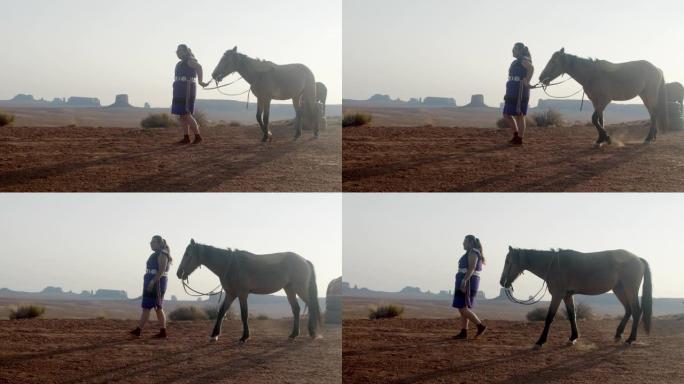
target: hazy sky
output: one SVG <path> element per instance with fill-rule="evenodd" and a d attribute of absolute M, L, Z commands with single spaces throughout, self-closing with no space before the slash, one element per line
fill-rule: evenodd
<path fill-rule="evenodd" d="M 209 245 L 242 249 L 257 253 L 292 251 L 312 261 L 316 269 L 319 292 L 324 295 L 329 281 L 341 275 L 341 196 L 337 194 L 225 194 L 0 194 L 0 241 L 2 248 L 0 255 L 0 286 L 17 290 L 38 291 L 49 285 L 76 291 L 104 288 L 126 290 L 130 298 L 141 295 L 146 260 L 152 252 L 149 247 L 150 237 L 161 234 L 169 243 L 174 259 L 170 272 L 167 296 L 186 297 L 175 274 L 190 238 Z M 190 276 L 193 288 L 207 292 L 218 284 L 218 278 L 204 267 Z"/>
<path fill-rule="evenodd" d="M 508 68 L 512 60 L 511 49 L 515 42 L 521 41 L 529 46 L 536 69 L 534 83 L 553 53 L 564 46 L 569 53 L 619 62 L 641 59 L 649 60 L 663 70 L 668 81 L 684 81 L 684 25 L 684 2 L 677 0 L 630 1 L 618 0 L 577 0 L 570 3 L 540 0 L 529 0 L 512 3 L 493 0 L 471 1 L 455 0 L 345 0 L 343 6 L 344 98 L 365 99 L 375 93 L 389 94 L 394 98 L 437 96 L 455 97 L 458 105 L 467 104 L 472 94 L 483 93 L 488 106 L 499 106 L 504 94 Z M 576 82 L 571 82 L 548 90 L 557 97 L 568 95 L 580 88 Z M 547 98 L 540 89 L 532 92 L 533 106 L 538 98 Z"/>
<path fill-rule="evenodd" d="M 188 44 L 209 76 L 224 52 L 236 45 L 245 54 L 281 63 L 301 62 L 310 67 L 318 80 L 329 86 L 328 99 L 330 103 L 341 103 L 341 0 L 288 0 L 234 1 L 130 0 L 108 1 L 76 0 L 3 0 L 0 21 L 0 40 L 3 51 L 2 68 L 0 72 L 0 99 L 7 99 L 18 93 L 27 93 L 46 98 L 76 96 L 98 97 L 105 104 L 111 104 L 116 93 L 128 93 L 132 104 L 142 106 L 145 101 L 157 107 L 168 107 L 171 102 L 171 87 L 176 61 L 175 51 L 179 42 Z M 228 98 L 213 91 L 198 91 L 198 98 Z M 236 93 L 248 88 L 244 81 L 226 88 L 226 93 Z M 245 94 L 234 99 L 246 100 Z M 235 74 L 225 80 L 235 79 Z"/>
<path fill-rule="evenodd" d="M 453 290 L 458 259 L 464 254 L 462 242 L 465 235 L 473 234 L 481 239 L 487 261 L 482 277 L 481 288 L 490 299 L 499 293 L 499 282 L 508 246 L 539 249 L 562 248 L 587 252 L 612 249 L 626 249 L 647 260 L 652 268 L 654 297 L 684 297 L 682 278 L 684 271 L 684 244 L 681 225 L 684 214 L 684 194 L 512 194 L 389 194 L 378 194 L 345 194 L 343 198 L 343 273 L 345 281 L 376 290 L 397 291 L 406 286 L 416 286 L 433 291 Z M 540 288 L 542 280 L 528 272 L 514 283 L 516 297 L 526 298 Z"/>

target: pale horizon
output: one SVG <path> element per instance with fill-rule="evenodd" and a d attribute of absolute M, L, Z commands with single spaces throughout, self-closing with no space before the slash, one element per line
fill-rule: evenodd
<path fill-rule="evenodd" d="M 509 64 L 514 60 L 510 52 L 515 42 L 521 41 L 530 48 L 535 69 L 532 84 L 537 83 L 539 75 L 554 52 L 564 47 L 568 53 L 616 62 L 646 59 L 664 71 L 666 82 L 676 81 L 684 82 L 684 51 L 676 48 L 684 45 L 684 25 L 681 21 L 684 3 L 667 0 L 637 3 L 612 0 L 597 2 L 578 0 L 569 6 L 538 0 L 527 1 L 511 10 L 498 1 L 458 2 L 443 0 L 427 0 L 419 2 L 403 0 L 378 0 L 371 2 L 359 0 L 345 0 L 343 7 L 343 57 L 344 99 L 366 99 L 374 94 L 388 94 L 393 98 L 407 99 L 430 96 L 455 98 L 457 105 L 462 106 L 470 102 L 470 95 L 484 94 L 486 104 L 497 108 L 503 100 Z M 549 88 L 548 92 L 555 96 L 568 96 L 582 87 L 572 79 L 564 84 Z M 530 104 L 535 107 L 539 99 L 550 99 L 540 88 L 531 92 Z M 637 98 L 626 102 L 640 104 L 641 100 Z M 580 100 L 581 94 L 572 98 Z"/>
<path fill-rule="evenodd" d="M 209 0 L 190 5 L 179 0 L 96 2 L 84 0 L 49 1 L 43 0 L 11 0 L 3 3 L 3 21 L 0 26 L 5 56 L 0 74 L 0 100 L 10 99 L 17 94 L 31 94 L 37 99 L 43 98 L 50 102 L 53 98 L 77 96 L 99 98 L 103 106 L 112 104 L 116 94 L 128 94 L 132 105 L 142 107 L 146 101 L 154 108 L 170 108 L 177 44 L 188 44 L 202 66 L 207 79 L 225 51 L 237 45 L 239 51 L 252 57 L 273 61 L 279 64 L 303 63 L 313 71 L 317 81 L 325 83 L 328 88 L 328 104 L 341 104 L 342 83 L 341 32 L 341 1 L 294 0 L 287 3 L 275 0 L 266 0 L 257 7 L 250 3 Z M 197 98 L 246 101 L 246 95 L 227 96 L 198 87 Z M 250 87 L 243 80 L 224 89 L 225 93 L 238 93 Z M 223 79 L 225 83 L 238 78 L 235 74 Z"/>
<path fill-rule="evenodd" d="M 472 194 L 468 193 L 450 194 L 377 194 L 346 194 L 343 198 L 343 281 L 377 291 L 396 292 L 407 286 L 419 287 L 424 291 L 454 290 L 454 277 L 459 257 L 463 255 L 462 240 L 469 233 L 481 238 L 487 262 L 481 276 L 480 290 L 489 298 L 498 296 L 500 289 L 499 280 L 509 245 L 518 248 L 545 249 L 558 248 L 589 252 L 613 249 L 625 249 L 647 260 L 653 274 L 653 297 L 684 297 L 684 288 L 681 284 L 681 273 L 684 269 L 684 242 L 680 241 L 680 223 L 684 213 L 684 196 L 677 194 L 520 194 L 514 193 Z M 516 297 L 526 298 L 539 290 L 542 280 L 527 272 L 514 283 Z"/>
<path fill-rule="evenodd" d="M 325 295 L 328 283 L 342 274 L 341 246 L 341 196 L 333 194 L 244 193 L 152 194 L 98 194 L 13 194 L 0 194 L 0 239 L 3 245 L 0 273 L 0 287 L 20 291 L 37 292 L 48 286 L 59 286 L 65 291 L 75 291 L 105 289 L 125 290 L 131 299 L 141 296 L 146 261 L 152 252 L 149 247 L 151 236 L 158 234 L 167 239 L 173 259 L 169 272 L 169 280 L 166 301 L 174 294 L 180 300 L 196 300 L 185 294 L 176 273 L 186 247 L 192 238 L 201 243 L 223 248 L 235 248 L 261 254 L 288 251 L 295 252 L 314 263 L 319 295 Z M 206 268 L 200 268 L 190 276 L 191 287 L 207 293 L 219 284 L 218 278 Z M 276 295 L 285 295 L 281 289 Z"/>

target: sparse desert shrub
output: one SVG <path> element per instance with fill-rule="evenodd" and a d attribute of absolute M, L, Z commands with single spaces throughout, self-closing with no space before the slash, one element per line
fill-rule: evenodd
<path fill-rule="evenodd" d="M 556 110 L 552 109 L 547 109 L 546 111 L 534 113 L 531 118 L 534 120 L 537 127 L 542 127 L 561 126 L 562 122 L 562 114 Z"/>
<path fill-rule="evenodd" d="M 393 318 L 401 315 L 404 311 L 404 307 L 395 305 L 383 305 L 369 311 L 368 318 L 372 320 L 376 319 L 389 318 Z"/>
<path fill-rule="evenodd" d="M 506 123 L 506 119 L 502 117 L 497 120 L 496 124 L 498 128 L 502 129 L 507 128 L 509 127 L 507 121 Z M 535 121 L 528 115 L 526 115 L 525 118 L 527 127 L 535 127 L 537 126 Z"/>
<path fill-rule="evenodd" d="M 342 122 L 342 127 L 357 126 L 361 126 L 367 124 L 372 120 L 372 116 L 370 114 L 356 113 L 350 114 L 345 114 Z"/>
<path fill-rule="evenodd" d="M 169 319 L 175 321 L 194 321 L 205 320 L 210 319 L 206 311 L 202 309 L 195 306 L 186 306 L 177 308 L 169 314 Z"/>
<path fill-rule="evenodd" d="M 200 109 L 195 109 L 193 116 L 197 122 L 200 127 L 206 127 L 211 125 L 211 123 L 206 114 L 206 112 Z"/>
<path fill-rule="evenodd" d="M 144 128 L 164 128 L 176 126 L 178 123 L 171 116 L 166 113 L 161 113 L 159 114 L 151 114 L 147 117 L 142 120 L 140 124 Z"/>
<path fill-rule="evenodd" d="M 269 317 L 267 315 L 263 314 L 259 314 L 256 318 L 256 320 L 269 320 Z"/>
<path fill-rule="evenodd" d="M 546 318 L 548 311 L 548 309 L 543 307 L 538 307 L 533 309 L 527 313 L 526 317 L 528 321 L 544 321 Z"/>
<path fill-rule="evenodd" d="M 575 311 L 576 319 L 581 320 L 590 320 L 596 317 L 593 308 L 589 305 L 583 302 L 578 302 L 580 303 L 575 303 Z M 563 314 L 566 319 L 569 319 L 568 315 L 567 310 L 563 307 Z"/>
<path fill-rule="evenodd" d="M 238 121 L 231 121 L 229 124 L 230 127 L 240 127 L 241 125 L 242 124 Z"/>
<path fill-rule="evenodd" d="M 45 312 L 45 307 L 36 305 L 28 304 L 30 305 L 21 305 L 10 309 L 9 320 L 23 319 L 27 319 L 34 318 L 42 316 Z"/>
<path fill-rule="evenodd" d="M 0 112 L 0 127 L 3 126 L 5 126 L 11 124 L 14 120 L 14 115 Z"/>

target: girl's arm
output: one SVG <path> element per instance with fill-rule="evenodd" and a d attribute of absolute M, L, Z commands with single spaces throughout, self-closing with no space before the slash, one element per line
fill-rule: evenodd
<path fill-rule="evenodd" d="M 196 70 L 198 77 L 198 83 L 203 87 L 205 87 L 210 84 L 207 82 L 208 83 L 203 82 L 203 70 L 201 65 L 195 60 L 188 60 L 188 65 Z"/>
<path fill-rule="evenodd" d="M 152 290 L 154 286 L 155 285 L 159 282 L 161 278 L 163 273 L 166 269 L 167 262 L 167 258 L 164 254 L 161 251 L 158 257 L 158 269 L 155 276 L 150 282 L 148 286 L 148 290 Z"/>
<path fill-rule="evenodd" d="M 468 270 L 462 281 L 461 288 L 464 289 L 467 283 L 474 273 L 477 264 L 478 258 L 475 252 L 471 251 L 469 251 L 468 256 Z"/>
<path fill-rule="evenodd" d="M 523 85 L 524 83 L 527 87 L 531 87 L 531 86 L 530 82 L 533 77 L 534 71 L 534 67 L 530 61 L 525 59 L 526 60 L 522 60 L 522 64 L 524 68 L 526 68 L 527 72 L 527 76 L 523 79 Z"/>

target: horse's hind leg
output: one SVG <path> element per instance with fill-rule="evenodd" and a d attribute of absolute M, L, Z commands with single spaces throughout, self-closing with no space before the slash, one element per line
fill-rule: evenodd
<path fill-rule="evenodd" d="M 564 304 L 565 302 L 566 309 L 571 326 L 571 335 L 569 341 L 569 345 L 574 345 L 579 337 L 576 321 L 576 317 L 574 301 L 572 294 L 568 294 L 564 299 Z"/>
<path fill-rule="evenodd" d="M 301 95 L 292 99 L 294 110 L 295 108 L 295 120 L 294 124 L 295 128 L 295 132 L 294 139 L 297 140 L 301 136 L 302 130 L 302 116 Z"/>
<path fill-rule="evenodd" d="M 612 289 L 614 293 L 625 309 L 625 313 L 618 326 L 616 330 L 615 339 L 616 342 L 620 340 L 624 331 L 625 326 L 632 314 L 630 306 L 620 282 L 618 285 Z"/>
<path fill-rule="evenodd" d="M 239 340 L 242 344 L 249 338 L 250 334 L 248 324 L 248 312 L 247 295 L 240 295 L 239 298 L 241 318 L 243 325 L 243 335 Z"/>
<path fill-rule="evenodd" d="M 630 335 L 626 341 L 627 344 L 631 344 L 632 342 L 636 341 L 639 321 L 641 317 L 642 312 L 639 304 L 638 295 L 638 286 L 634 289 L 624 288 L 625 298 L 626 298 L 631 310 L 632 316 L 632 327 Z"/>
<path fill-rule="evenodd" d="M 291 307 L 293 314 L 293 327 L 292 332 L 288 338 L 295 339 L 299 334 L 300 312 L 300 306 L 295 292 L 290 285 L 284 288 L 288 301 Z"/>
<path fill-rule="evenodd" d="M 257 104 L 256 119 L 262 132 L 262 142 L 265 142 L 267 137 L 267 133 L 262 117 L 264 110 L 264 104 L 261 99 L 257 99 Z"/>
<path fill-rule="evenodd" d="M 657 133 L 657 106 L 653 105 L 653 100 L 657 100 L 657 96 L 655 97 L 650 97 L 645 94 L 639 95 L 648 111 L 650 118 L 650 125 L 649 132 L 647 136 L 644 141 L 644 144 L 649 144 L 655 141 Z"/>
<path fill-rule="evenodd" d="M 226 296 L 218 312 L 215 324 L 215 326 L 211 335 L 211 341 L 217 341 L 219 336 L 221 332 L 222 324 L 226 313 L 230 307 L 231 303 L 234 301 L 235 297 L 234 295 L 226 293 Z"/>
<path fill-rule="evenodd" d="M 315 316 L 312 315 L 311 310 L 311 305 L 308 286 L 305 284 L 296 287 L 297 296 L 298 295 L 306 305 L 308 309 L 308 321 L 307 328 L 310 336 L 315 338 L 316 334 L 317 320 Z"/>
<path fill-rule="evenodd" d="M 541 348 L 543 344 L 547 341 L 548 334 L 550 326 L 553 321 L 560 303 L 561 299 L 560 295 L 552 295 L 552 299 L 550 304 L 548 310 L 547 316 L 545 320 L 545 325 L 542 333 L 535 345 L 535 349 Z"/>
<path fill-rule="evenodd" d="M 597 108 L 592 115 L 592 123 L 596 128 L 598 132 L 598 138 L 594 146 L 601 147 L 604 143 L 609 144 L 611 143 L 611 139 L 604 127 L 603 108 Z"/>

